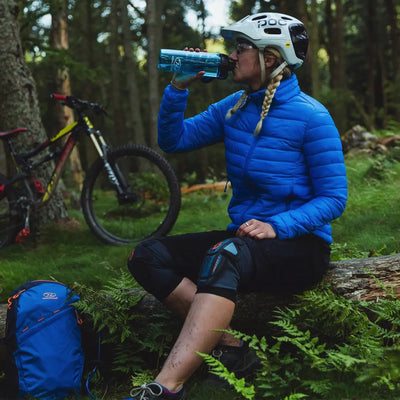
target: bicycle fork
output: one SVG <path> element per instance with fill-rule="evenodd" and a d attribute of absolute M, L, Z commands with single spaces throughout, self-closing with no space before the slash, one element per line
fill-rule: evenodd
<path fill-rule="evenodd" d="M 123 193 L 118 180 L 107 159 L 107 145 L 104 139 L 97 130 L 97 136 L 96 138 L 95 133 L 91 132 L 90 137 L 99 155 L 103 159 L 105 169 L 107 173 L 108 178 L 112 184 L 116 187 L 118 194 Z"/>
<path fill-rule="evenodd" d="M 117 193 L 117 196 L 119 204 L 125 204 L 133 202 L 137 200 L 136 196 L 132 193 L 126 191 L 127 185 L 123 176 L 123 175 L 119 169 L 117 164 L 115 164 L 113 169 L 107 158 L 107 145 L 104 139 L 99 132 L 96 132 L 97 138 L 93 130 L 90 134 L 90 137 L 99 155 L 103 161 L 105 170 L 107 174 L 109 180 L 115 188 Z"/>

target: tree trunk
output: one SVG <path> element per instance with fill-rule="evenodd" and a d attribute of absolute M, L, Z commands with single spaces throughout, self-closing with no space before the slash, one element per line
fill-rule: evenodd
<path fill-rule="evenodd" d="M 342 99 L 346 98 L 345 93 L 347 88 L 346 79 L 346 63 L 344 51 L 343 24 L 343 11 L 342 0 L 335 0 L 335 8 L 334 27 L 335 53 L 330 55 L 336 57 L 335 65 L 336 71 L 334 84 L 333 88 L 338 91 L 338 100 L 335 107 L 336 111 L 335 116 L 335 122 L 339 132 L 343 134 L 347 129 L 347 110 L 346 103 Z"/>
<path fill-rule="evenodd" d="M 125 136 L 125 127 L 123 115 L 123 109 L 121 106 L 122 102 L 120 92 L 120 52 L 119 48 L 120 44 L 120 39 L 119 28 L 120 22 L 119 17 L 121 13 L 121 4 L 120 0 L 112 0 L 111 4 L 110 25 L 111 36 L 110 37 L 110 53 L 111 75 L 112 86 L 111 91 L 111 97 L 113 113 L 113 119 L 116 132 L 115 133 L 117 144 L 120 145 L 124 143 L 127 139 Z"/>
<path fill-rule="evenodd" d="M 132 44 L 132 38 L 129 18 L 128 9 L 124 1 L 122 0 L 121 11 L 122 28 L 123 36 L 124 57 L 126 73 L 126 86 L 128 90 L 128 102 L 129 106 L 128 113 L 129 130 L 128 134 L 130 139 L 133 139 L 135 143 L 146 144 L 146 140 L 141 109 L 141 100 L 143 97 L 140 93 L 139 85 L 138 84 L 136 71 L 137 69 L 134 57 L 133 58 L 134 50 Z"/>
<path fill-rule="evenodd" d="M 161 11 L 163 8 L 164 0 L 148 0 L 147 3 L 146 15 L 147 31 L 147 38 L 148 44 L 147 49 L 148 55 L 147 55 L 149 102 L 149 127 L 150 143 L 151 147 L 156 148 L 157 146 L 157 121 L 159 105 L 159 83 L 157 65 L 158 65 L 159 51 L 161 47 L 161 34 L 162 30 L 161 15 Z"/>
<path fill-rule="evenodd" d="M 336 60 L 335 56 L 336 52 L 336 42 L 334 38 L 335 33 L 334 24 L 334 19 L 332 13 L 332 4 L 331 0 L 326 0 L 325 7 L 325 16 L 327 31 L 326 48 L 329 58 L 330 87 L 332 88 L 335 86 L 335 82 L 337 79 L 337 75 Z"/>
<path fill-rule="evenodd" d="M 320 97 L 320 87 L 319 70 L 319 66 L 318 51 L 320 47 L 319 40 L 317 6 L 317 0 L 311 0 L 311 22 L 309 31 L 310 39 L 309 48 L 309 52 L 308 52 L 311 65 L 311 73 L 312 93 L 313 97 L 318 100 Z"/>
<path fill-rule="evenodd" d="M 95 28 L 93 22 L 94 18 L 93 13 L 93 2 L 89 1 L 80 1 L 75 3 L 74 7 L 76 8 L 74 14 L 77 19 L 75 23 L 81 25 L 82 36 L 84 39 L 82 42 L 82 62 L 86 65 L 88 69 L 95 69 L 98 65 L 96 61 L 96 53 L 94 43 L 96 43 L 98 33 Z M 89 140 L 85 140 L 80 143 L 83 158 L 86 166 L 90 165 L 97 159 L 98 154 L 94 147 Z M 83 86 L 80 90 L 84 99 L 90 101 L 99 101 L 99 95 L 98 91 L 94 90 L 94 86 L 90 84 Z"/>
<path fill-rule="evenodd" d="M 343 9 L 342 0 L 336 0 L 335 3 L 336 7 L 335 26 L 336 45 L 337 55 L 337 60 L 336 65 L 338 72 L 336 85 L 338 88 L 345 89 L 347 88 L 346 79 L 346 63 L 344 49 L 344 39 L 343 16 Z"/>
<path fill-rule="evenodd" d="M 377 127 L 381 129 L 387 127 L 387 110 L 388 106 L 387 102 L 385 86 L 387 83 L 387 68 L 390 63 L 385 54 L 385 46 L 388 41 L 387 28 L 385 18 L 383 14 L 384 7 L 383 0 L 378 0 L 375 5 L 375 14 L 377 15 L 376 34 L 377 63 L 378 67 L 376 73 L 376 90 L 377 94 L 375 107 L 379 112 Z"/>
<path fill-rule="evenodd" d="M 367 89 L 366 104 L 367 112 L 372 118 L 372 123 L 374 128 L 375 122 L 375 77 L 377 61 L 376 46 L 376 41 L 375 39 L 376 31 L 374 28 L 376 25 L 376 21 L 375 8 L 374 6 L 375 0 L 368 0 L 367 7 L 367 19 L 366 23 L 367 37 L 366 36 L 367 44 L 367 58 L 369 63 L 368 68 L 367 85 Z"/>
<path fill-rule="evenodd" d="M 389 60 L 392 66 L 391 73 L 388 78 L 391 83 L 395 87 L 399 87 L 400 81 L 399 49 L 400 44 L 399 43 L 400 34 L 399 29 L 397 25 L 398 16 L 397 9 L 393 3 L 393 0 L 385 0 L 386 8 L 386 12 L 389 17 L 390 33 L 390 45 L 391 50 Z M 396 121 L 400 119 L 400 109 L 393 104 L 390 111 Z"/>
<path fill-rule="evenodd" d="M 347 129 L 347 116 L 346 103 L 340 99 L 345 98 L 346 84 L 344 48 L 343 33 L 343 17 L 342 0 L 334 0 L 332 5 L 332 0 L 327 0 L 325 6 L 327 31 L 328 33 L 327 46 L 326 46 L 329 57 L 330 86 L 335 92 L 336 97 L 339 99 L 336 103 L 333 110 L 333 117 L 340 133 L 344 133 Z"/>
<path fill-rule="evenodd" d="M 66 1 L 62 0 L 52 4 L 52 27 L 51 38 L 55 49 L 65 51 L 69 49 L 69 43 L 67 29 L 67 6 Z M 70 155 L 69 162 L 69 166 L 71 174 L 71 184 L 81 191 L 83 183 L 83 172 L 79 152 L 77 147 L 74 147 Z M 56 87 L 56 91 L 58 94 L 71 95 L 71 91 L 69 69 L 65 66 L 60 66 L 57 72 Z M 62 105 L 58 102 L 57 106 L 58 126 L 59 131 L 74 122 L 74 114 L 72 109 Z"/>
<path fill-rule="evenodd" d="M 27 127 L 29 132 L 21 134 L 15 136 L 15 143 L 20 151 L 31 149 L 47 139 L 40 115 L 36 86 L 31 73 L 26 64 L 19 34 L 18 15 L 19 10 L 15 2 L 11 0 L 0 0 L 0 62 L 1 68 L 0 91 L 0 125 L 2 130 L 9 130 L 20 127 Z M 63 217 L 67 217 L 67 211 L 58 190 L 55 195 L 49 203 L 37 216 L 38 223 L 44 223 L 51 220 L 56 220 Z M 48 181 L 52 171 L 52 165 L 47 165 L 37 171 L 36 177 L 44 182 Z"/>
<path fill-rule="evenodd" d="M 390 78 L 393 82 L 394 81 L 399 78 L 399 72 L 400 74 L 399 65 L 399 29 L 397 25 L 398 16 L 397 9 L 393 3 L 393 0 L 385 0 L 386 12 L 389 17 L 390 32 L 391 46 L 391 56 L 388 61 L 392 63 L 392 72 Z"/>

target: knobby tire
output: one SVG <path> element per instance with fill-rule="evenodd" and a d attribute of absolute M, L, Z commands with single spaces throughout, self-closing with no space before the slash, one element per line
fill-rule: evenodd
<path fill-rule="evenodd" d="M 166 159 L 160 154 L 154 150 L 145 146 L 133 144 L 116 147 L 109 150 L 107 154 L 108 161 L 114 170 L 120 171 L 122 183 L 127 185 L 132 199 L 124 204 L 119 204 L 115 188 L 111 183 L 106 173 L 103 160 L 99 157 L 88 171 L 83 186 L 81 198 L 82 211 L 89 227 L 96 237 L 106 244 L 117 245 L 125 245 L 138 242 L 151 237 L 158 237 L 167 235 L 174 225 L 179 213 L 181 202 L 180 186 L 174 171 Z"/>

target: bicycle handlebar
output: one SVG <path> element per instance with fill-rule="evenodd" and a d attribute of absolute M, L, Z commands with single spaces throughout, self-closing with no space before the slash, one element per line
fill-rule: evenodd
<path fill-rule="evenodd" d="M 82 111 L 86 109 L 89 109 L 93 111 L 98 114 L 107 114 L 106 109 L 101 104 L 89 102 L 84 100 L 82 100 L 73 96 L 68 96 L 57 94 L 51 94 L 50 97 L 55 100 L 64 101 L 64 104 L 69 107 L 78 111 Z"/>

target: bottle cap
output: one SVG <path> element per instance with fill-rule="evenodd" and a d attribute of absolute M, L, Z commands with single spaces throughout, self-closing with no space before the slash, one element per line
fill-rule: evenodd
<path fill-rule="evenodd" d="M 226 79 L 229 71 L 233 71 L 235 67 L 236 63 L 235 61 L 229 58 L 230 57 L 224 54 L 220 54 L 221 59 L 220 70 L 220 74 L 218 78 L 221 79 Z"/>

